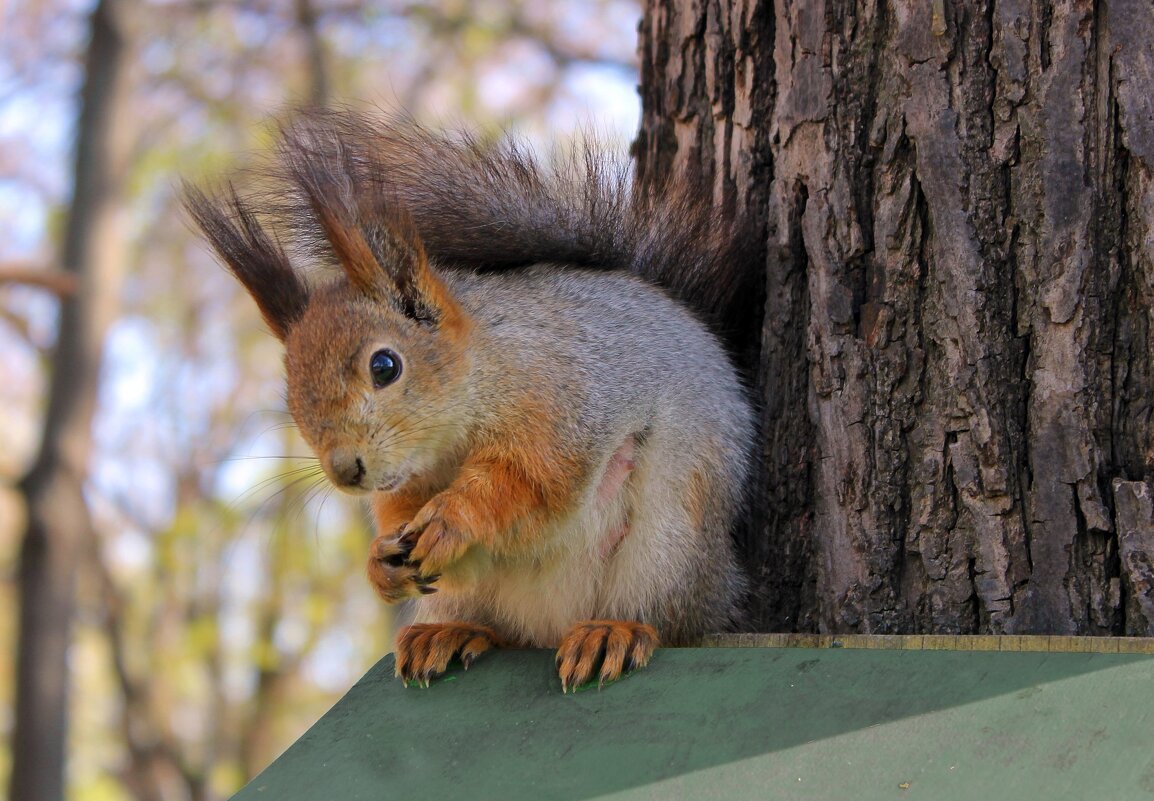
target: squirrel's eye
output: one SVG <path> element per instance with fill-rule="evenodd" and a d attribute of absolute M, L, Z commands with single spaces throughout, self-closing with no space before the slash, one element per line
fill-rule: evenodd
<path fill-rule="evenodd" d="M 390 350 L 383 349 L 373 353 L 370 359 L 370 374 L 375 388 L 381 388 L 395 381 L 401 373 L 401 361 L 399 356 Z"/>

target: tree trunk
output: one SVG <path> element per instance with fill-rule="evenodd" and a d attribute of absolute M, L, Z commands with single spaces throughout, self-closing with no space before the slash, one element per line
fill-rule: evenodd
<path fill-rule="evenodd" d="M 25 801 L 58 801 L 63 798 L 69 676 L 67 663 L 82 542 L 92 529 L 82 490 L 87 467 L 104 336 L 117 304 L 124 259 L 117 204 L 121 172 L 112 128 L 123 47 L 111 0 L 102 0 L 93 11 L 77 132 L 74 189 L 65 230 L 61 262 L 63 271 L 76 280 L 76 291 L 62 299 L 42 441 L 38 457 L 21 486 L 27 504 L 28 522 L 20 553 L 19 638 L 9 798 Z"/>
<path fill-rule="evenodd" d="M 843 2 L 767 3 L 756 0 L 649 0 L 642 28 L 643 122 L 636 148 L 641 181 L 674 171 L 706 179 L 720 202 L 734 203 L 762 224 L 770 254 L 783 247 L 787 257 L 769 262 L 755 384 L 763 414 L 764 473 L 746 555 L 757 586 L 750 609 L 760 629 L 880 632 L 1154 634 L 1154 522 L 1152 518 L 1154 361 L 1154 10 L 1143 2 Z"/>
<path fill-rule="evenodd" d="M 325 42 L 321 34 L 317 11 L 312 0 L 294 0 L 294 8 L 296 29 L 303 42 L 305 53 L 307 96 L 309 104 L 313 107 L 320 108 L 327 106 L 331 100 L 331 78 L 329 73 Z"/>

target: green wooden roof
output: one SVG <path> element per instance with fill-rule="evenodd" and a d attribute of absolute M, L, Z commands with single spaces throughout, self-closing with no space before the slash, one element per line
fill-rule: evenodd
<path fill-rule="evenodd" d="M 659 650 L 648 667 L 599 690 L 595 685 L 562 696 L 550 652 L 533 650 L 487 653 L 467 672 L 455 669 L 428 688 L 404 687 L 393 676 L 393 658 L 387 656 L 294 745 L 236 796 L 237 801 L 316 799 L 449 799 L 533 801 L 605 798 L 636 799 L 979 799 L 1154 799 L 1154 656 L 1081 643 L 1084 653 L 1056 652 L 1037 639 L 1035 651 L 935 650 L 935 638 L 845 641 L 881 649 L 840 648 L 837 638 L 826 638 L 818 648 L 716 647 Z M 1150 650 L 1150 641 L 1130 641 L 1129 651 Z M 981 638 L 972 646 L 990 648 L 993 638 Z"/>

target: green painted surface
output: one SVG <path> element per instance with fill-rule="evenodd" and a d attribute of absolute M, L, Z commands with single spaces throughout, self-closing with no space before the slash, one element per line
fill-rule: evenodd
<path fill-rule="evenodd" d="M 392 677 L 392 657 L 382 660 L 299 741 L 235 797 L 239 801 L 313 799 L 489 799 L 537 801 L 610 797 L 624 799 L 963 799 L 1154 799 L 1154 657 L 1139 654 L 994 652 L 780 648 L 659 649 L 649 667 L 607 687 L 562 696 L 548 651 L 505 651 L 486 655 L 466 673 L 456 669 L 427 689 L 405 688 Z"/>

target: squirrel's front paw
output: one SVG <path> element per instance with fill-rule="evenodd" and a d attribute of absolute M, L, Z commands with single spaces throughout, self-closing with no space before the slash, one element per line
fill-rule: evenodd
<path fill-rule="evenodd" d="M 371 542 L 367 570 L 370 581 L 380 597 L 390 603 L 437 592 L 433 584 L 440 576 L 436 574 L 422 576 L 415 565 L 408 563 L 413 542 L 398 535 L 379 535 Z"/>
<path fill-rule="evenodd" d="M 443 624 L 415 624 L 402 629 L 397 638 L 396 647 L 396 674 L 407 686 L 410 681 L 415 681 L 422 686 L 428 686 L 431 679 L 445 672 L 451 659 L 456 655 L 467 669 L 478 656 L 490 648 L 500 644 L 498 637 L 489 628 L 467 623 L 447 623 Z"/>
<path fill-rule="evenodd" d="M 653 627 L 642 623 L 605 620 L 596 620 L 576 624 L 564 637 L 558 649 L 556 661 L 563 692 L 576 688 L 593 677 L 595 669 L 600 661 L 599 684 L 618 679 L 622 673 L 645 665 L 658 644 L 658 635 Z"/>
<path fill-rule="evenodd" d="M 457 515 L 452 500 L 439 495 L 426 504 L 404 530 L 402 539 L 414 543 L 407 561 L 416 568 L 422 577 L 438 575 L 447 567 L 461 558 L 472 543 Z"/>

